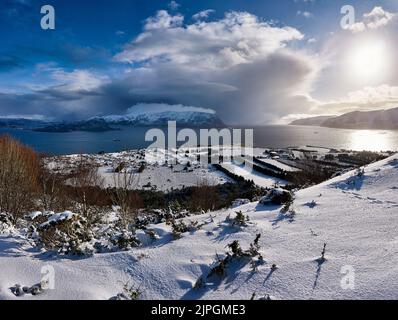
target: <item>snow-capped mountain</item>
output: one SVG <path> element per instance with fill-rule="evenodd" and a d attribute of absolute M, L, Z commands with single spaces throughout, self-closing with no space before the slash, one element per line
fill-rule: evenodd
<path fill-rule="evenodd" d="M 315 117 L 305 118 L 296 120 L 290 123 L 290 125 L 307 126 L 320 126 L 327 120 L 333 117 L 331 116 L 317 116 Z"/>
<path fill-rule="evenodd" d="M 393 130 L 398 129 L 398 108 L 392 108 L 394 109 L 369 111 L 357 111 L 348 113 L 338 116 L 324 116 L 302 119 L 294 121 L 289 124 L 294 125 L 319 126 L 333 128 L 356 129 L 388 129 Z"/>
<path fill-rule="evenodd" d="M 336 128 L 359 129 L 398 129 L 398 107 L 393 109 L 363 112 L 357 111 L 349 113 L 333 118 L 328 119 L 324 122 L 323 122 L 322 126 Z"/>
<path fill-rule="evenodd" d="M 213 109 L 209 109 L 179 105 L 157 104 L 138 104 L 128 109 L 126 113 L 122 115 L 113 115 L 99 116 L 88 119 L 88 122 L 96 121 L 95 122 L 104 121 L 105 123 L 119 125 L 139 125 L 143 126 L 156 125 L 167 125 L 167 121 L 176 121 L 178 126 L 219 126 L 224 125 Z"/>
<path fill-rule="evenodd" d="M 214 110 L 196 107 L 179 105 L 157 104 L 146 104 L 142 103 L 134 106 L 128 109 L 125 114 L 119 115 L 109 115 L 92 117 L 86 120 L 71 122 L 54 122 L 34 129 L 35 131 L 46 132 L 60 132 L 83 131 L 98 132 L 105 131 L 120 130 L 116 126 L 120 125 L 137 126 L 167 126 L 168 121 L 176 121 L 178 127 L 221 127 L 224 125 Z"/>

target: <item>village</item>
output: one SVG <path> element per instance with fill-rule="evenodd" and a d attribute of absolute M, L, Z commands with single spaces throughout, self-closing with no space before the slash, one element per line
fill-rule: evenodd
<path fill-rule="evenodd" d="M 210 185 L 216 185 L 239 180 L 253 181 L 255 185 L 264 188 L 270 188 L 276 185 L 292 188 L 300 188 L 321 182 L 335 176 L 351 170 L 385 158 L 394 153 L 390 152 L 361 152 L 310 146 L 285 148 L 280 149 L 252 148 L 248 150 L 239 146 L 218 147 L 205 147 L 185 148 L 172 152 L 163 149 L 141 150 L 132 150 L 115 153 L 88 154 L 51 157 L 46 160 L 52 170 L 59 172 L 67 172 L 73 170 L 77 162 L 86 161 L 97 167 L 99 173 L 104 179 L 106 187 L 113 187 L 115 176 L 127 173 L 134 174 L 135 178 L 130 189 L 144 189 L 166 191 L 196 186 L 204 181 Z M 229 149 L 226 153 L 224 148 Z"/>

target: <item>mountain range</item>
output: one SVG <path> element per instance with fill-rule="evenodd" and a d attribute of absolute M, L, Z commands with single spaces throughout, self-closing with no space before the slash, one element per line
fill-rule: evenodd
<path fill-rule="evenodd" d="M 171 108 L 167 105 L 159 104 L 146 104 L 132 107 L 123 115 L 113 115 L 97 116 L 84 120 L 65 122 L 49 122 L 37 120 L 21 119 L 12 119 L 6 118 L 0 119 L 0 127 L 17 128 L 32 130 L 40 132 L 64 132 L 81 131 L 100 132 L 116 130 L 120 130 L 119 126 L 167 126 L 169 121 L 176 121 L 178 127 L 222 127 L 224 124 L 213 110 L 201 108 L 176 105 Z"/>
<path fill-rule="evenodd" d="M 398 108 L 391 108 L 393 109 L 368 111 L 356 111 L 337 116 L 321 116 L 301 119 L 291 122 L 290 125 L 319 126 L 332 128 L 355 129 L 376 129 L 393 130 L 398 129 Z"/>
<path fill-rule="evenodd" d="M 33 129 L 42 126 L 48 125 L 48 122 L 40 120 L 29 119 L 21 118 L 0 118 L 0 128 L 8 128 Z"/>
<path fill-rule="evenodd" d="M 167 125 L 168 121 L 176 121 L 178 126 L 222 126 L 223 122 L 219 118 L 213 110 L 201 108 L 178 105 L 171 106 L 169 105 L 150 104 L 144 105 L 135 106 L 127 110 L 126 114 L 122 115 L 110 115 L 90 118 L 87 122 L 95 122 L 102 121 L 108 124 L 144 126 L 162 126 Z"/>

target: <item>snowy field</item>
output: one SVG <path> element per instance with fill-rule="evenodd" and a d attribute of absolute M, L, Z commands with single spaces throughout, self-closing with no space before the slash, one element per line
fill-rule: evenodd
<path fill-rule="evenodd" d="M 204 182 L 209 185 L 216 185 L 231 181 L 227 176 L 220 172 L 209 167 L 200 166 L 196 166 L 187 171 L 183 165 L 177 165 L 172 168 L 165 166 L 149 166 L 141 173 L 134 174 L 133 189 L 150 189 L 153 187 L 160 191 L 169 191 L 173 189 L 179 189 L 192 186 L 197 186 Z M 104 178 L 104 187 L 114 187 L 116 177 L 112 167 L 100 167 L 99 170 L 100 175 Z M 124 175 L 122 173 L 118 175 Z"/>
<path fill-rule="evenodd" d="M 86 259 L 72 259 L 48 255 L 36 251 L 18 230 L 8 229 L 0 232 L 0 299 L 109 299 L 122 291 L 123 284 L 128 283 L 142 289 L 142 299 L 250 299 L 254 292 L 257 297 L 267 295 L 275 299 L 396 299 L 398 291 L 398 221 L 396 217 L 398 206 L 398 155 L 379 162 L 368 166 L 363 176 L 351 172 L 321 184 L 298 192 L 293 203 L 295 216 L 280 213 L 280 207 L 250 203 L 241 207 L 190 218 L 204 224 L 199 231 L 183 234 L 180 239 L 174 240 L 169 226 L 162 224 L 152 226 L 158 236 L 158 240 L 150 240 L 142 234 L 143 247 L 124 252 L 96 254 Z M 242 249 L 247 249 L 258 233 L 262 235 L 259 242 L 264 260 L 255 270 L 246 261 L 237 261 L 229 265 L 224 276 L 206 280 L 201 288 L 193 288 L 199 278 L 208 275 L 216 253 L 222 256 L 231 242 L 238 239 Z M 37 296 L 27 295 L 17 298 L 9 289 L 16 284 L 31 286 L 41 280 L 41 267 L 50 265 L 55 271 L 55 288 Z M 244 227 L 233 226 L 225 219 L 229 215 L 233 218 L 238 209 L 251 218 Z M 345 274 L 348 270 L 350 277 L 350 286 L 342 286 Z M 318 259 L 326 242 L 325 260 Z"/>
<path fill-rule="evenodd" d="M 270 188 L 276 185 L 287 185 L 288 183 L 287 181 L 270 176 L 265 175 L 261 173 L 254 171 L 249 167 L 245 167 L 244 165 L 240 165 L 233 163 L 223 163 L 221 166 L 230 172 L 236 175 L 244 177 L 247 180 L 251 180 L 258 186 L 266 188 Z"/>
<path fill-rule="evenodd" d="M 137 189 L 150 189 L 154 188 L 160 191 L 169 191 L 173 189 L 180 189 L 185 187 L 196 186 L 204 182 L 210 185 L 217 185 L 232 181 L 226 175 L 218 171 L 207 165 L 203 165 L 197 161 L 197 154 L 200 154 L 200 150 L 188 154 L 184 152 L 176 158 L 176 164 L 172 165 L 165 164 L 163 159 L 164 153 L 161 151 L 152 157 L 145 157 L 145 150 L 132 150 L 124 152 L 99 155 L 73 155 L 54 158 L 49 161 L 50 168 L 60 171 L 67 171 L 73 168 L 81 159 L 92 162 L 98 167 L 98 171 L 100 175 L 104 180 L 104 187 L 114 187 L 117 183 L 118 179 L 122 178 L 125 173 L 134 173 L 132 188 Z M 114 170 L 122 163 L 125 169 L 118 173 Z M 146 168 L 141 172 L 137 172 L 138 168 L 143 164 Z"/>
<path fill-rule="evenodd" d="M 264 163 L 272 165 L 278 168 L 283 171 L 288 172 L 295 172 L 299 171 L 299 169 L 289 166 L 278 161 L 273 159 L 268 159 L 258 158 L 259 161 Z"/>
<path fill-rule="evenodd" d="M 201 156 L 207 158 L 208 148 L 195 147 L 182 149 L 176 154 L 174 165 L 167 164 L 165 160 L 167 151 L 160 149 L 147 153 L 143 150 L 132 150 L 119 153 L 71 155 L 52 158 L 48 162 L 49 167 L 58 171 L 67 171 L 73 169 L 76 164 L 83 159 L 91 162 L 98 166 L 98 171 L 104 179 L 104 187 L 114 187 L 118 179 L 117 175 L 122 176 L 126 172 L 136 172 L 134 175 L 134 182 L 132 188 L 137 189 L 149 189 L 154 188 L 160 191 L 169 191 L 173 189 L 180 189 L 185 187 L 196 186 L 204 182 L 209 185 L 216 185 L 233 181 L 223 173 L 216 170 L 211 166 L 201 163 L 197 158 Z M 237 174 L 258 181 L 260 186 L 271 186 L 276 179 L 259 174 L 251 174 L 241 169 Z M 251 155 L 260 156 L 265 149 L 256 148 L 244 151 Z M 240 156 L 242 152 L 242 148 L 235 147 L 231 148 L 231 155 Z M 124 164 L 124 169 L 119 173 L 115 173 L 115 169 L 122 163 Z M 138 173 L 137 170 L 143 164 L 146 166 L 143 172 Z M 223 150 L 214 149 L 214 155 L 220 154 Z M 282 167 L 289 167 L 280 163 L 278 164 Z"/>

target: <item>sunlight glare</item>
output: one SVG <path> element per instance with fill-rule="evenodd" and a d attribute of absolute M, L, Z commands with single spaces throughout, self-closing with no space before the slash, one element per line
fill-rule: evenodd
<path fill-rule="evenodd" d="M 389 133 L 383 131 L 363 130 L 359 130 L 352 133 L 350 137 L 350 144 L 349 149 L 359 151 L 364 151 L 362 150 L 371 151 L 386 151 L 392 149 L 391 138 Z"/>
<path fill-rule="evenodd" d="M 367 40 L 355 46 L 349 55 L 348 64 L 347 68 L 355 81 L 360 82 L 365 81 L 370 82 L 385 80 L 390 65 L 388 49 L 385 42 L 381 40 Z"/>

